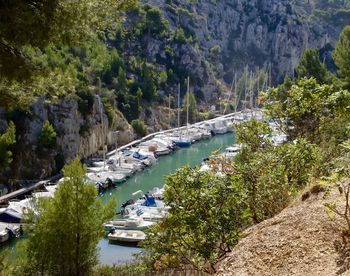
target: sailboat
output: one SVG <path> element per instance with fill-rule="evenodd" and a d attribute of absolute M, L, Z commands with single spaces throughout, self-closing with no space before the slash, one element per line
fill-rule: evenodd
<path fill-rule="evenodd" d="M 181 131 L 179 137 L 173 137 L 173 140 L 176 145 L 180 147 L 189 147 L 191 144 L 191 140 L 187 137 L 183 137 L 182 133 Z M 187 84 L 187 120 L 186 118 L 187 123 L 186 128 L 188 134 L 188 118 L 189 99 L 189 79 L 188 77 Z M 180 85 L 179 83 L 178 90 L 178 128 L 180 128 Z"/>

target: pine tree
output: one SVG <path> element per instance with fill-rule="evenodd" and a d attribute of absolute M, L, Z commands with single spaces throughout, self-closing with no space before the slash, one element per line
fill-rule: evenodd
<path fill-rule="evenodd" d="M 340 75 L 344 79 L 346 88 L 350 88 L 350 26 L 346 26 L 340 35 L 340 37 L 333 54 L 333 57 L 336 65 L 338 66 Z"/>
<path fill-rule="evenodd" d="M 104 235 L 103 222 L 113 216 L 116 207 L 116 203 L 115 199 L 111 200 L 107 205 L 103 206 L 100 199 L 97 198 L 97 191 L 94 184 L 86 184 L 85 177 L 86 171 L 77 157 L 71 164 L 64 167 L 64 181 L 60 184 L 55 194 L 54 198 L 45 200 L 39 203 L 39 216 L 36 222 L 29 227 L 29 238 L 27 242 L 25 253 L 25 261 L 22 265 L 22 269 L 31 275 L 88 275 L 93 267 L 97 262 L 97 245 L 99 241 Z"/>
<path fill-rule="evenodd" d="M 297 74 L 299 79 L 304 78 L 304 77 L 309 78 L 314 77 L 317 81 L 318 83 L 323 84 L 327 82 L 327 70 L 325 65 L 320 62 L 319 54 L 319 50 L 317 49 L 306 49 L 301 58 L 298 66 L 296 69 Z"/>

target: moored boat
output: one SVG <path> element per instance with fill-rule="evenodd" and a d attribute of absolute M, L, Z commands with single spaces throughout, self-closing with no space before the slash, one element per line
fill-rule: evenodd
<path fill-rule="evenodd" d="M 138 230 L 112 230 L 111 233 L 108 234 L 108 238 L 110 241 L 114 241 L 129 242 L 136 243 L 145 240 L 146 236 L 147 235 L 143 232 Z"/>
<path fill-rule="evenodd" d="M 129 217 L 131 218 L 109 221 L 103 225 L 107 231 L 108 230 L 114 229 L 127 230 L 144 230 L 150 227 L 156 223 L 152 221 L 145 221 L 143 218 L 139 217 Z"/>

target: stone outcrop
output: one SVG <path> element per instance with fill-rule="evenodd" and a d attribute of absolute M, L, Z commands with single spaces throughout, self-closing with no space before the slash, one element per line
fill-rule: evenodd
<path fill-rule="evenodd" d="M 348 250 L 343 250 L 340 226 L 346 226 L 346 222 L 338 216 L 334 216 L 334 221 L 331 220 L 325 209 L 324 203 L 330 204 L 335 203 L 339 210 L 344 211 L 345 201 L 344 195 L 340 195 L 338 189 L 333 189 L 325 200 L 324 193 L 313 194 L 304 201 L 299 199 L 276 216 L 248 229 L 243 233 L 242 238 L 229 255 L 217 267 L 217 275 L 224 276 L 245 276 L 251 275 L 268 276 L 273 275 L 292 276 L 316 275 L 320 276 L 339 275 L 349 275 L 349 259 Z"/>
<path fill-rule="evenodd" d="M 271 75 L 274 84 L 282 81 L 285 75 L 293 76 L 295 69 L 304 50 L 308 48 L 319 48 L 322 56 L 322 60 L 331 65 L 331 53 L 342 29 L 345 25 L 350 23 L 350 18 L 346 19 L 341 22 L 334 22 L 318 16 L 312 2 L 300 0 L 295 1 L 285 0 L 225 0 L 219 1 L 151 0 L 146 2 L 159 7 L 171 24 L 172 29 L 180 27 L 193 36 L 193 43 L 179 46 L 173 45 L 176 55 L 181 57 L 179 65 L 191 71 L 195 77 L 193 83 L 197 96 L 208 102 L 215 102 L 221 93 L 228 90 L 235 73 L 239 76 L 247 65 L 252 72 L 262 68 Z M 155 57 L 160 41 L 152 40 L 148 48 L 157 50 L 148 52 L 149 60 Z M 214 54 L 212 50 L 215 46 L 220 51 Z"/>
<path fill-rule="evenodd" d="M 61 169 L 62 165 L 73 160 L 77 156 L 82 158 L 86 158 L 96 154 L 104 145 L 109 146 L 114 146 L 116 142 L 120 145 L 131 141 L 134 137 L 133 130 L 125 119 L 121 117 L 123 128 L 116 133 L 115 130 L 109 128 L 108 119 L 97 95 L 91 109 L 88 114 L 82 115 L 79 111 L 78 104 L 75 99 L 64 99 L 57 103 L 47 103 L 42 99 L 36 102 L 31 108 L 29 113 L 20 115 L 16 120 L 17 134 L 17 144 L 14 153 L 14 159 L 9 170 L 8 178 L 13 179 L 34 179 L 43 178 L 51 175 Z M 53 126 L 56 132 L 56 145 L 51 148 L 39 148 L 38 139 L 45 121 L 49 121 Z"/>

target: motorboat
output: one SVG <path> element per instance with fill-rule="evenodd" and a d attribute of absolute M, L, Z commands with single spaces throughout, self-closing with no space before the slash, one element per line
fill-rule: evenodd
<path fill-rule="evenodd" d="M 134 147 L 134 148 L 126 150 L 125 152 L 131 152 L 131 153 L 133 157 L 134 158 L 142 160 L 147 160 L 148 158 L 153 165 L 157 160 L 155 155 L 154 152 L 151 152 L 146 149 L 142 148 Z"/>
<path fill-rule="evenodd" d="M 203 128 L 199 126 L 200 127 L 196 127 L 196 128 L 201 134 L 202 139 L 207 139 L 211 138 L 212 134 L 211 133 L 208 129 Z"/>
<path fill-rule="evenodd" d="M 232 158 L 236 156 L 238 154 L 242 147 L 241 146 L 241 145 L 236 144 L 238 145 L 232 145 L 234 146 L 227 147 L 222 155 L 223 157 L 228 158 Z"/>
<path fill-rule="evenodd" d="M 192 141 L 187 137 L 185 137 L 181 135 L 178 136 L 174 135 L 172 136 L 170 136 L 170 140 L 171 138 L 173 142 L 179 147 L 189 147 L 191 145 Z"/>
<path fill-rule="evenodd" d="M 47 191 L 44 191 L 40 192 L 34 192 L 32 193 L 32 197 L 36 199 L 43 198 L 52 198 L 54 195 L 54 193 Z"/>
<path fill-rule="evenodd" d="M 122 152 L 123 158 L 129 162 L 138 162 L 145 165 L 145 166 L 149 166 L 153 165 L 156 161 L 156 159 L 154 156 L 154 154 L 148 156 L 146 155 L 141 154 L 139 151 L 133 151 L 129 149 Z"/>
<path fill-rule="evenodd" d="M 164 208 L 152 207 L 148 207 L 137 205 L 128 205 L 124 210 L 123 217 L 127 219 L 127 218 L 134 217 L 140 217 L 144 219 L 145 220 L 151 220 L 151 221 L 164 219 L 163 218 L 168 214 L 168 211 Z M 130 207 L 130 208 L 127 207 L 131 206 Z"/>
<path fill-rule="evenodd" d="M 0 220 L 1 222 L 12 223 L 20 223 L 23 217 L 23 214 L 11 208 L 7 207 L 8 208 L 0 208 Z"/>
<path fill-rule="evenodd" d="M 142 150 L 154 153 L 156 156 L 168 155 L 172 150 L 167 147 L 163 146 L 160 145 L 154 142 L 153 143 L 151 139 L 150 141 L 143 142 L 138 145 L 138 148 Z"/>
<path fill-rule="evenodd" d="M 125 175 L 127 177 L 129 177 L 133 175 L 136 171 L 135 169 L 131 169 L 120 166 L 117 164 L 113 164 L 108 166 L 109 172 L 116 172 L 114 173 Z"/>
<path fill-rule="evenodd" d="M 132 198 L 126 202 L 121 206 L 123 214 L 127 214 L 137 209 L 142 209 L 149 208 L 152 212 L 152 209 L 157 208 L 167 210 L 169 209 L 169 207 L 165 205 L 163 200 L 155 198 L 151 193 L 144 194 L 142 190 L 139 190 L 133 193 L 132 194 Z M 138 195 L 139 195 L 140 193 L 141 197 L 137 199 L 134 198 Z M 158 192 L 160 191 L 159 189 Z"/>
<path fill-rule="evenodd" d="M 55 193 L 58 187 L 58 185 L 46 185 L 45 187 L 46 191 L 47 191 L 53 194 Z"/>
<path fill-rule="evenodd" d="M 8 240 L 9 240 L 10 236 L 10 234 L 8 230 L 7 229 L 3 229 L 5 230 L 0 231 L 0 243 L 2 243 Z"/>
<path fill-rule="evenodd" d="M 9 206 L 7 207 L 23 215 L 24 214 L 30 210 L 34 210 L 35 212 L 35 199 L 31 198 L 27 198 L 19 201 L 15 200 L 9 201 Z"/>
<path fill-rule="evenodd" d="M 156 199 L 161 200 L 165 199 L 164 198 L 164 193 L 165 189 L 164 187 L 162 188 L 154 187 L 153 189 L 149 191 L 149 194 Z"/>
<path fill-rule="evenodd" d="M 108 222 L 104 224 L 105 229 L 109 231 L 109 230 L 113 229 L 128 230 L 144 230 L 150 227 L 156 223 L 152 221 L 145 221 L 143 218 L 139 217 L 131 217 L 127 219 L 113 220 Z"/>
<path fill-rule="evenodd" d="M 163 137 L 154 137 L 152 140 L 164 147 L 166 147 L 172 150 L 175 150 L 176 149 L 176 145 L 172 140 L 167 137 L 168 136 L 163 135 Z"/>
<path fill-rule="evenodd" d="M 97 182 L 105 183 L 108 180 L 106 179 L 110 179 L 114 184 L 124 182 L 126 179 L 126 175 L 125 175 L 121 173 L 106 171 L 102 171 L 104 172 L 94 173 L 87 173 L 87 178 L 96 183 Z"/>
<path fill-rule="evenodd" d="M 274 146 L 277 146 L 282 144 L 286 142 L 288 137 L 286 134 L 276 134 L 272 136 L 272 142 Z"/>
<path fill-rule="evenodd" d="M 116 168 L 114 167 L 131 170 L 134 174 L 136 171 L 140 171 L 146 166 L 139 162 L 138 163 L 134 162 L 128 162 L 128 160 L 121 155 L 117 155 L 119 156 L 113 156 L 109 158 L 108 163 L 109 167 Z"/>
<path fill-rule="evenodd" d="M 190 137 L 191 140 L 195 142 L 196 141 L 198 141 L 202 139 L 203 137 L 202 133 L 199 129 L 192 127 L 188 129 L 187 136 Z"/>
<path fill-rule="evenodd" d="M 164 141 L 162 142 L 168 146 L 166 147 L 172 148 L 170 149 L 174 150 L 178 148 L 176 144 L 173 141 L 169 135 L 170 134 L 157 134 L 153 139 L 157 141 Z"/>
<path fill-rule="evenodd" d="M 108 235 L 108 239 L 111 241 L 129 242 L 136 243 L 142 241 L 146 239 L 146 235 L 144 232 L 137 230 L 117 230 L 113 229 Z"/>

